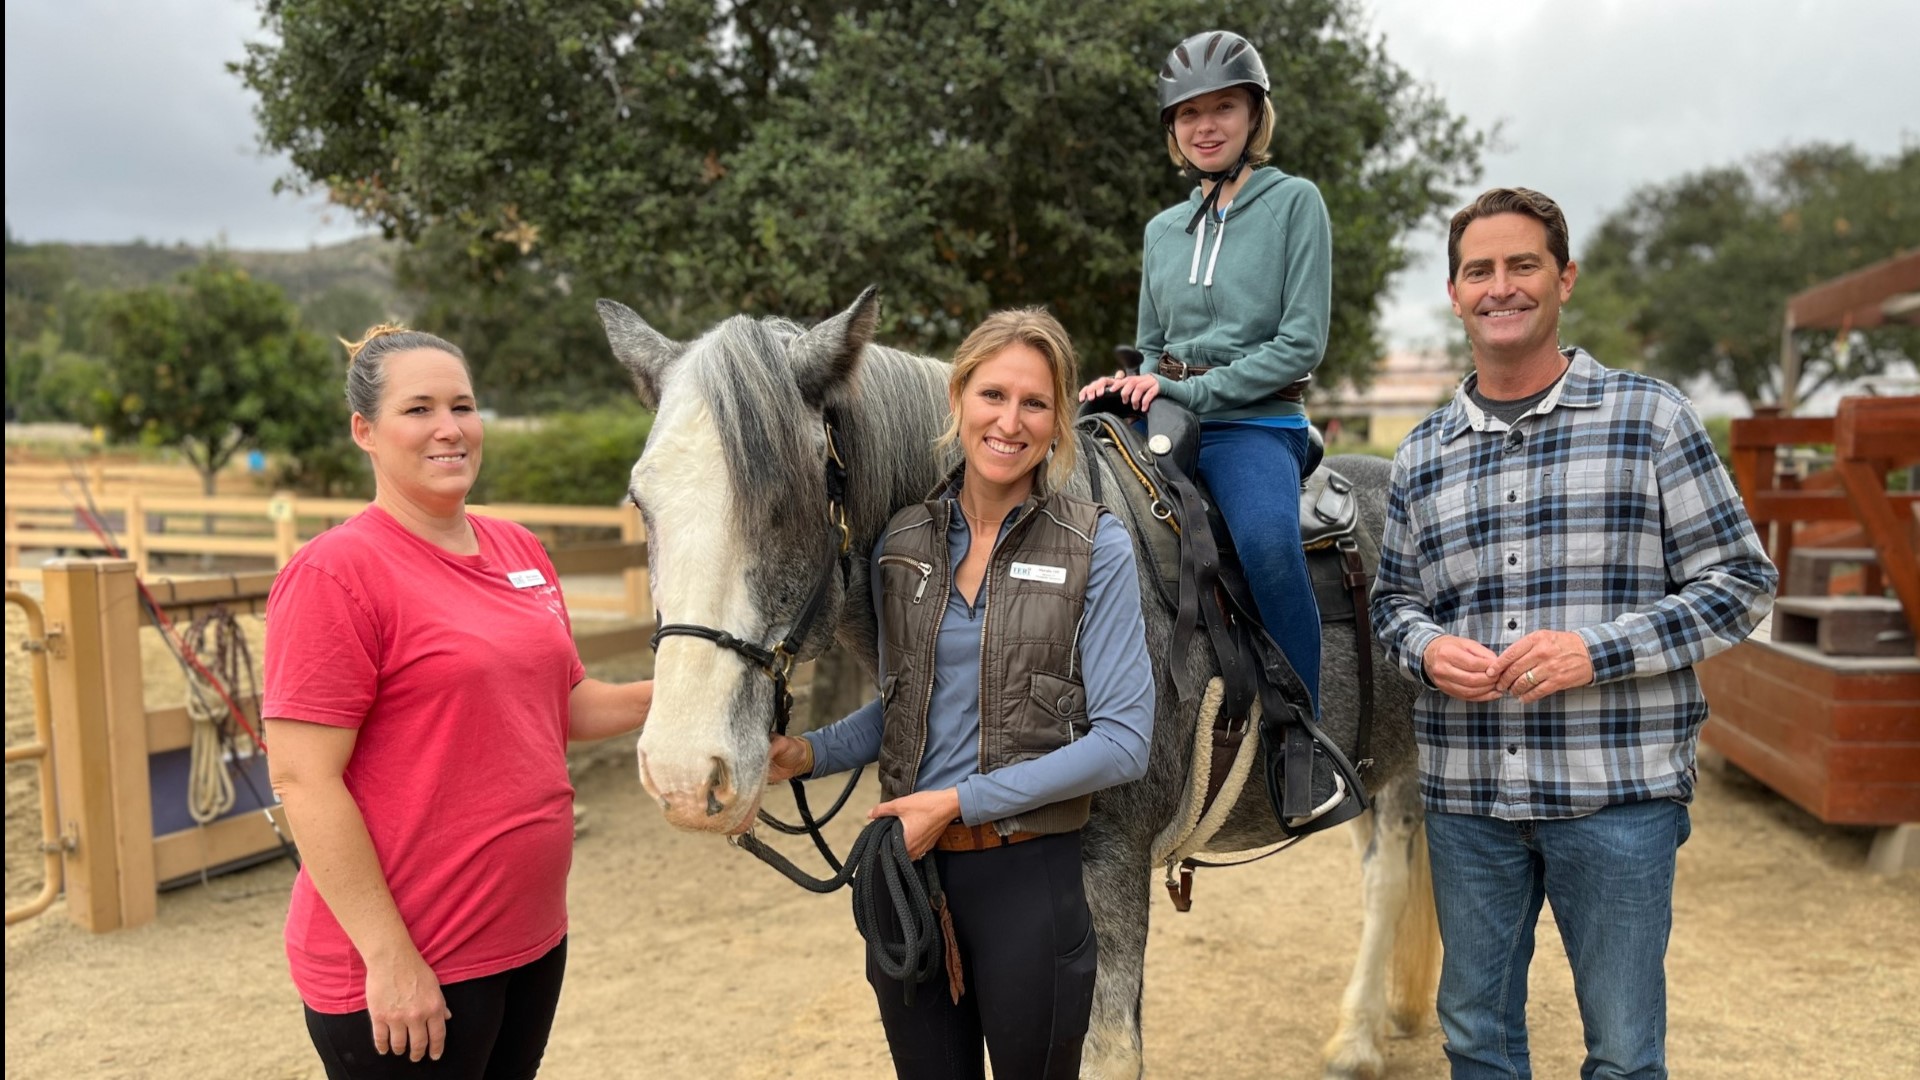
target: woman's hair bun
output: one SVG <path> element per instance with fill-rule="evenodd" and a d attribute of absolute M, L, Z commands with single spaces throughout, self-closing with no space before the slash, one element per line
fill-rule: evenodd
<path fill-rule="evenodd" d="M 357 360 L 368 346 L 381 338 L 409 332 L 409 328 L 402 324 L 394 323 L 380 323 L 368 328 L 358 341 L 348 341 L 343 338 L 339 339 L 342 345 L 347 349 L 350 367 Z"/>

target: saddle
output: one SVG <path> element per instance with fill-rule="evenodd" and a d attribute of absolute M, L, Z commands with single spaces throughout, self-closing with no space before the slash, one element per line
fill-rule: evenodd
<path fill-rule="evenodd" d="M 1205 804 L 1210 806 L 1221 790 L 1258 701 L 1261 759 L 1270 803 L 1284 835 L 1293 839 L 1347 821 L 1366 809 L 1368 798 L 1354 761 L 1367 764 L 1371 704 L 1371 634 L 1366 615 L 1366 574 L 1352 482 L 1322 465 L 1323 447 L 1315 431 L 1306 476 L 1300 490 L 1301 538 L 1323 623 L 1346 621 L 1354 624 L 1361 665 L 1362 709 L 1352 759 L 1317 726 L 1305 687 L 1261 623 L 1229 536 L 1197 475 L 1200 423 L 1187 409 L 1167 399 L 1155 400 L 1143 423 L 1110 395 L 1085 404 L 1076 427 L 1089 458 L 1103 458 L 1120 482 L 1118 491 L 1102 491 L 1101 470 L 1092 468 L 1093 497 L 1121 516 L 1135 537 L 1163 598 L 1176 612 L 1171 654 L 1183 659 L 1195 633 L 1210 638 L 1222 678 L 1221 706 L 1215 715 Z M 1172 677 L 1183 700 L 1197 700 L 1197 690 L 1184 663 L 1175 662 Z M 1188 866 L 1173 901 L 1184 911 Z"/>

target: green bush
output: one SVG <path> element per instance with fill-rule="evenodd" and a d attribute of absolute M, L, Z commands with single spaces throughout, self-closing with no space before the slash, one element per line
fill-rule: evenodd
<path fill-rule="evenodd" d="M 614 506 L 625 496 L 632 468 L 646 441 L 653 415 L 634 404 L 544 416 L 529 430 L 490 429 L 487 434 L 481 475 L 469 503 L 521 503 Z"/>

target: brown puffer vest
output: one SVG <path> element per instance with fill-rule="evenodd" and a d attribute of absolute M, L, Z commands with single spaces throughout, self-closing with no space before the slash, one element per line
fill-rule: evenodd
<path fill-rule="evenodd" d="M 1029 498 L 992 556 L 977 600 L 983 611 L 979 751 L 981 774 L 1046 754 L 1086 734 L 1090 725 L 1078 662 L 1077 639 L 1086 602 L 1095 528 L 1106 508 L 1062 493 Z M 926 746 L 938 631 L 952 583 L 948 537 L 952 503 L 943 498 L 904 508 L 889 523 L 880 561 L 888 670 L 882 686 L 885 720 L 878 765 L 884 798 L 893 800 L 913 791 Z M 1062 833 L 1079 828 L 1087 821 L 1091 796 L 1080 796 L 995 822 L 998 832 Z"/>

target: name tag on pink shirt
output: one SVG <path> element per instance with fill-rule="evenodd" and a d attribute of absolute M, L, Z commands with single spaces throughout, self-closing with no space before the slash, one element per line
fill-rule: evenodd
<path fill-rule="evenodd" d="M 543 575 L 539 569 L 528 569 L 511 572 L 507 575 L 509 582 L 516 588 L 524 589 L 547 584 Z"/>

